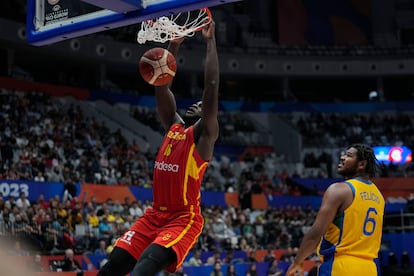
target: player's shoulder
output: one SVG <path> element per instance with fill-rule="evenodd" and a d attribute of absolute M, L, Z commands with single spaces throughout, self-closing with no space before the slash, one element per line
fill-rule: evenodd
<path fill-rule="evenodd" d="M 329 185 L 328 189 L 334 190 L 335 189 L 343 189 L 347 187 L 349 187 L 350 183 L 345 181 L 340 181 L 336 182 L 333 182 L 333 183 Z"/>
<path fill-rule="evenodd" d="M 325 193 L 325 195 L 336 197 L 340 197 L 344 195 L 349 192 L 351 193 L 353 192 L 353 188 L 351 184 L 345 181 L 339 181 L 331 184 L 327 189 Z"/>
<path fill-rule="evenodd" d="M 338 208 L 348 202 L 351 202 L 353 197 L 353 192 L 351 188 L 344 182 L 334 182 L 328 187 L 324 193 L 322 203 L 326 208 Z"/>

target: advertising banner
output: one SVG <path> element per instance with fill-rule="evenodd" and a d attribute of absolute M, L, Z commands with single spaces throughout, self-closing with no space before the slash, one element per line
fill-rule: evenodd
<path fill-rule="evenodd" d="M 46 200 L 57 195 L 62 197 L 64 190 L 64 183 L 44 182 L 27 181 L 13 180 L 0 180 L 0 191 L 5 199 L 12 197 L 19 198 L 20 193 L 24 192 L 27 198 L 31 201 L 36 201 L 41 193 L 43 194 Z"/>

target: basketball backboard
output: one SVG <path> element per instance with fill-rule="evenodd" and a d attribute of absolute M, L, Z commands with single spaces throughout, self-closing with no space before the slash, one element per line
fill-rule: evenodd
<path fill-rule="evenodd" d="M 220 5 L 241 0 L 104 0 L 27 0 L 27 39 L 30 44 L 39 46 L 45 45 L 72 38 L 116 28 L 139 23 L 143 21 L 181 12 Z"/>

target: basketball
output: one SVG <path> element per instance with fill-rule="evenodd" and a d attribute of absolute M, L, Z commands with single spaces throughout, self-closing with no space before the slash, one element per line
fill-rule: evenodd
<path fill-rule="evenodd" d="M 172 80 L 175 75 L 177 67 L 175 57 L 169 51 L 165 49 L 160 47 L 156 47 L 149 50 L 144 53 L 141 58 L 139 64 L 139 70 L 140 74 L 145 81 L 150 84 L 154 86 L 162 86 L 167 84 L 172 81 Z"/>

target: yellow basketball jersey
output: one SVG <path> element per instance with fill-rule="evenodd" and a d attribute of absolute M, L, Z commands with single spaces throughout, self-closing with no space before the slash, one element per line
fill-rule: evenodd
<path fill-rule="evenodd" d="M 324 263 L 320 270 L 320 275 L 348 275 L 345 273 L 341 273 L 339 268 L 340 260 L 347 259 L 346 269 L 354 269 L 356 274 L 361 268 L 364 272 L 364 276 L 373 275 L 377 275 L 377 269 L 374 260 L 377 258 L 381 243 L 384 210 L 385 204 L 384 199 L 381 193 L 373 182 L 356 178 L 345 181 L 353 191 L 354 199 L 350 206 L 343 212 L 337 214 L 334 220 L 329 226 L 321 241 L 319 248 L 319 254 L 324 258 Z M 334 264 L 337 259 L 337 265 Z"/>

